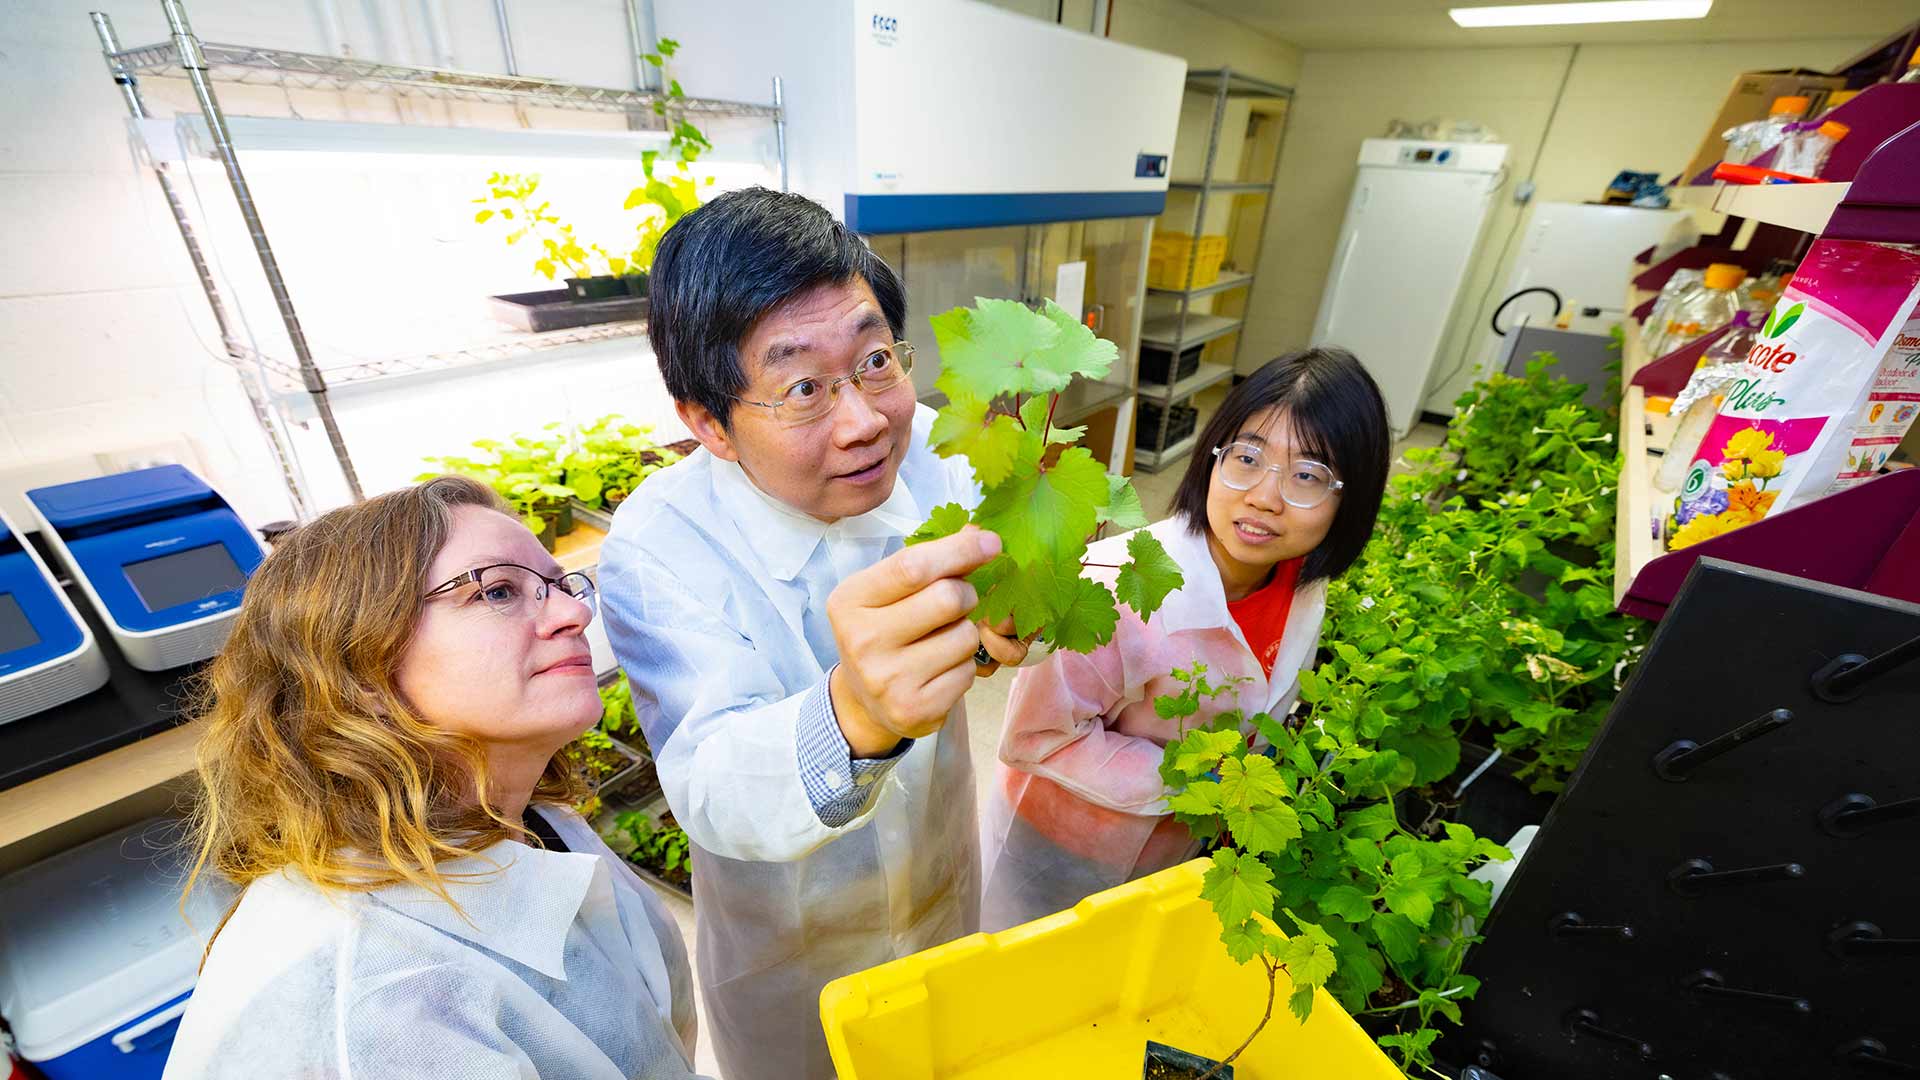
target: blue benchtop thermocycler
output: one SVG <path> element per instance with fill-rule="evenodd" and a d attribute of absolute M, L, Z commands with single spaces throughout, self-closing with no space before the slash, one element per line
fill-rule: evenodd
<path fill-rule="evenodd" d="M 31 543 L 4 513 L 0 513 L 0 612 L 0 724 L 16 720 L 77 698 L 106 684 L 109 668 L 96 640 Z"/>
<path fill-rule="evenodd" d="M 27 499 L 52 548 L 61 554 L 116 642 L 134 667 L 154 672 L 209 658 L 219 650 L 237 613 L 247 578 L 264 557 L 259 543 L 222 497 L 185 467 L 166 465 L 28 491 Z"/>

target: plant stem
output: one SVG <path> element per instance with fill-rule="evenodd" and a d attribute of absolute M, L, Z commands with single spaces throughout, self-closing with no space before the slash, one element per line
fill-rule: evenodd
<path fill-rule="evenodd" d="M 1043 426 L 1042 437 L 1044 445 L 1050 438 L 1051 424 L 1053 416 L 1059 400 L 1059 394 L 1052 394 L 1050 398 L 1048 411 Z"/>
<path fill-rule="evenodd" d="M 1083 560 L 1080 565 L 1084 568 L 1089 567 L 1108 568 L 1117 570 L 1121 569 L 1120 565 L 1088 561 Z"/>
<path fill-rule="evenodd" d="M 1211 1080 L 1223 1069 L 1239 1057 L 1264 1028 L 1270 1020 L 1276 993 L 1277 975 L 1280 965 L 1262 956 L 1262 963 L 1266 968 L 1268 976 L 1268 994 L 1265 1011 L 1257 1026 L 1242 1044 L 1225 1058 L 1219 1061 L 1198 1079 Z"/>

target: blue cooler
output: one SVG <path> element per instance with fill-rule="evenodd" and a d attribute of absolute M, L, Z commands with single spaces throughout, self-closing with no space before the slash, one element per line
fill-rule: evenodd
<path fill-rule="evenodd" d="M 156 1080 L 161 1076 L 180 1016 L 184 1012 L 207 939 L 236 893 L 226 882 L 203 879 L 181 915 L 180 890 L 192 861 L 181 848 L 180 822 L 158 817 L 44 860 L 0 880 L 0 1012 L 11 1026 L 18 1055 L 52 1080 Z"/>

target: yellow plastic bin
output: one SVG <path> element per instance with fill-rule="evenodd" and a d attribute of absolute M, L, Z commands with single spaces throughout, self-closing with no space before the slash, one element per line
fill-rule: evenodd
<path fill-rule="evenodd" d="M 996 934 L 977 934 L 836 980 L 824 988 L 820 1005 L 827 1042 L 840 1080 L 1061 1080 L 1080 1077 L 1116 1080 L 1139 1077 L 1147 1039 L 1217 1058 L 1233 1051 L 1254 1028 L 1266 1003 L 1266 975 L 1257 962 L 1239 966 L 1225 953 L 1215 915 L 1198 894 L 1208 861 L 1203 858 L 1095 895 L 1066 911 Z M 1309 1022 L 1301 1026 L 1284 1005 L 1290 988 L 1282 981 L 1269 1025 L 1235 1063 L 1236 1080 L 1320 1078 L 1400 1080 L 1401 1074 L 1333 998 L 1321 991 Z"/>
<path fill-rule="evenodd" d="M 1203 234 L 1196 245 L 1190 233 L 1166 232 L 1154 235 L 1149 251 L 1148 283 L 1151 287 L 1177 290 L 1204 287 L 1212 284 L 1218 279 L 1226 253 L 1226 236 L 1218 234 Z M 1187 271 L 1190 257 L 1193 262 L 1193 275 L 1190 283 L 1180 280 Z"/>

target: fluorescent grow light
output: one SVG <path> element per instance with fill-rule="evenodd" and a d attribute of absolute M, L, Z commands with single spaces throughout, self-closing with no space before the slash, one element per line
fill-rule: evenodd
<path fill-rule="evenodd" d="M 1449 9 L 1449 15 L 1456 24 L 1464 28 L 1478 28 L 1696 19 L 1706 17 L 1712 6 L 1712 0 L 1601 0 L 1592 2 L 1509 5 Z"/>
<path fill-rule="evenodd" d="M 439 157 L 476 157 L 517 159 L 583 158 L 609 161 L 638 160 L 645 150 L 665 150 L 671 134 L 664 131 L 505 129 L 329 121 L 271 117 L 230 116 L 226 119 L 233 144 L 241 152 L 312 155 L 362 163 L 381 158 L 405 160 Z M 182 155 L 201 158 L 213 158 L 213 144 L 202 117 L 194 113 L 177 117 L 129 121 L 160 160 L 176 160 Z"/>

